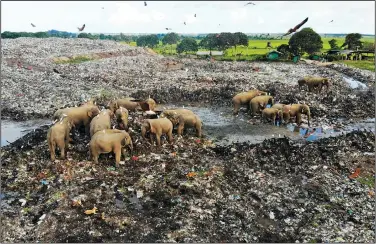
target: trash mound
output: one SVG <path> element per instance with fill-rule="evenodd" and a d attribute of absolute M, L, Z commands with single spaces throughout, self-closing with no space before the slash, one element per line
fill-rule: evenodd
<path fill-rule="evenodd" d="M 347 75 L 348 76 L 367 84 L 371 88 L 375 86 L 375 72 L 374 72 L 353 67 L 350 67 L 345 64 L 336 63 L 329 66 L 328 67 L 335 70 Z"/>
<path fill-rule="evenodd" d="M 130 114 L 131 134 L 135 150 L 123 163 L 118 170 L 114 170 L 114 157 L 110 154 L 100 156 L 98 165 L 88 160 L 88 138 L 77 134 L 73 135 L 74 142 L 68 150 L 67 160 L 50 161 L 46 138 L 48 126 L 39 128 L 13 143 L 2 148 L 2 209 L 3 213 L 2 230 L 3 241 L 10 242 L 193 242 L 332 242 L 369 242 L 375 238 L 373 230 L 373 191 L 367 180 L 374 177 L 373 161 L 375 135 L 370 132 L 358 131 L 334 138 L 328 138 L 305 144 L 297 144 L 285 138 L 267 140 L 257 145 L 235 144 L 225 147 L 214 146 L 209 140 L 191 137 L 189 132 L 179 139 L 175 134 L 172 146 L 162 140 L 163 146 L 159 150 L 140 137 L 140 117 Z M 356 167 L 361 167 L 358 178 L 351 179 L 347 178 Z"/>
<path fill-rule="evenodd" d="M 374 90 L 364 91 L 352 89 L 343 79 L 343 74 L 333 69 L 311 65 L 270 62 L 224 62 L 190 59 L 165 58 L 159 55 L 152 55 L 144 48 L 133 47 L 106 40 L 71 39 L 49 38 L 45 39 L 29 38 L 5 39 L 2 44 L 2 50 L 3 56 L 1 69 L 2 75 L 1 107 L 7 109 L 10 119 L 17 116 L 28 118 L 50 116 L 59 108 L 79 103 L 83 95 L 88 97 L 97 96 L 105 93 L 115 97 L 123 97 L 139 93 L 143 93 L 162 101 L 172 103 L 183 96 L 206 104 L 231 106 L 231 99 L 236 93 L 254 88 L 267 89 L 277 97 L 281 97 L 285 101 L 308 102 L 319 117 L 322 115 L 348 117 L 362 117 L 374 112 Z M 329 94 L 324 90 L 320 95 L 297 90 L 297 80 L 308 75 L 328 77 L 334 82 Z M 79 57 L 77 63 L 69 63 L 70 58 L 88 55 L 97 55 L 103 53 L 107 57 L 84 62 Z M 166 62 L 174 62 L 178 64 L 178 68 L 166 72 Z M 52 61 L 54 57 L 65 57 L 68 63 L 56 64 Z M 17 66 L 17 61 L 22 61 L 23 69 Z M 165 91 L 177 91 L 169 94 Z M 350 105 L 351 109 L 343 109 Z"/>

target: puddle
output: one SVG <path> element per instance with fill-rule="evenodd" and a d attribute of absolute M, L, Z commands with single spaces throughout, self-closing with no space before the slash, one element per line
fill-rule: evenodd
<path fill-rule="evenodd" d="M 359 81 L 347 76 L 343 76 L 343 80 L 349 84 L 351 88 L 358 88 L 360 87 L 362 89 L 366 89 L 367 87 L 368 86 L 363 83 Z"/>
<path fill-rule="evenodd" d="M 1 147 L 13 142 L 31 131 L 44 125 L 48 124 L 52 124 L 52 120 L 41 119 L 36 120 L 22 121 L 1 120 Z"/>
<path fill-rule="evenodd" d="M 221 145 L 227 145 L 235 142 L 247 142 L 251 144 L 261 143 L 266 139 L 283 137 L 285 136 L 294 140 L 303 139 L 309 141 L 313 141 L 325 137 L 334 136 L 360 129 L 365 129 L 375 132 L 375 118 L 371 118 L 361 121 L 349 123 L 342 128 L 338 129 L 323 126 L 317 127 L 315 132 L 312 127 L 309 129 L 297 127 L 291 124 L 279 126 L 274 126 L 269 123 L 265 123 L 256 125 L 246 122 L 250 119 L 248 113 L 240 112 L 238 116 L 232 116 L 232 107 L 199 107 L 194 104 L 188 104 L 191 106 L 165 104 L 161 106 L 166 108 L 183 107 L 191 110 L 197 114 L 203 122 L 203 133 L 216 144 Z M 32 130 L 44 125 L 53 123 L 49 120 L 34 120 L 19 122 L 5 120 L 1 121 L 1 146 L 5 146 L 23 136 Z M 187 133 L 195 135 L 194 129 L 190 129 Z M 137 200 L 133 200 L 137 206 Z M 257 118 L 252 121 L 260 120 Z"/>
<path fill-rule="evenodd" d="M 249 115 L 240 111 L 239 116 L 233 117 L 231 108 L 217 107 L 219 108 L 213 108 L 189 106 L 184 106 L 184 108 L 189 109 L 196 113 L 201 119 L 203 123 L 203 132 L 218 145 L 227 145 L 236 142 L 248 142 L 251 144 L 261 143 L 266 139 L 283 137 L 285 136 L 294 140 L 303 139 L 309 141 L 313 141 L 325 137 L 334 136 L 360 129 L 361 130 L 365 129 L 375 132 L 375 119 L 371 118 L 363 121 L 354 122 L 339 129 L 325 126 L 310 129 L 297 127 L 291 124 L 280 126 L 274 126 L 270 124 L 265 124 L 253 125 L 247 122 Z M 162 107 L 171 108 L 178 107 L 182 108 L 184 105 L 173 105 L 167 104 Z M 188 133 L 193 134 L 194 130 Z M 316 128 L 316 132 L 312 130 Z"/>
<path fill-rule="evenodd" d="M 375 128 L 374 124 L 375 120 L 374 118 L 370 118 L 362 121 L 356 122 L 346 125 L 342 128 L 341 129 L 325 126 L 313 128 L 300 128 L 291 124 L 287 125 L 287 129 L 292 132 L 299 134 L 301 138 L 303 138 L 308 141 L 314 141 L 321 138 L 335 136 L 339 135 L 343 133 L 347 133 L 356 130 L 364 130 L 371 131 L 375 133 Z"/>
<path fill-rule="evenodd" d="M 260 143 L 266 139 L 286 136 L 297 139 L 300 136 L 288 130 L 287 130 L 285 126 L 275 126 L 268 124 L 253 125 L 247 122 L 250 118 L 246 113 L 240 112 L 237 117 L 233 117 L 231 108 L 225 108 L 221 107 L 217 108 L 212 108 L 201 107 L 185 106 L 183 107 L 191 110 L 199 116 L 203 123 L 203 131 L 209 138 L 213 140 L 215 144 L 222 145 L 230 144 L 234 142 L 248 142 L 252 144 Z M 174 108 L 174 105 L 164 105 L 168 108 Z M 189 132 L 190 134 L 194 135 L 194 130 Z M 182 108 L 183 106 L 178 106 Z"/>

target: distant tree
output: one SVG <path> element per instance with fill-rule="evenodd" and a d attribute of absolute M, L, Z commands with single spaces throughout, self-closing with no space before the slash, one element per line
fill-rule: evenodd
<path fill-rule="evenodd" d="M 235 46 L 235 39 L 233 34 L 228 32 L 222 32 L 224 33 L 220 33 L 217 38 L 218 38 L 218 47 L 222 50 L 228 49 L 229 48 Z"/>
<path fill-rule="evenodd" d="M 140 36 L 137 40 L 136 42 L 137 46 L 141 46 L 145 47 L 146 46 L 150 47 L 154 47 L 158 45 L 159 44 L 159 40 L 157 36 L 158 35 L 146 35 L 144 36 Z"/>
<path fill-rule="evenodd" d="M 298 54 L 302 55 L 304 53 L 312 54 L 321 50 L 323 46 L 323 43 L 319 34 L 318 34 L 310 28 L 305 28 L 300 31 L 294 34 L 289 40 L 289 45 L 290 49 L 294 54 Z"/>
<path fill-rule="evenodd" d="M 217 35 L 219 34 L 209 34 L 206 36 L 201 40 L 199 45 L 204 48 L 209 49 L 210 52 L 214 49 L 218 48 L 218 40 Z"/>
<path fill-rule="evenodd" d="M 39 38 L 45 38 L 49 37 L 47 32 L 36 32 L 35 34 L 34 32 L 34 37 Z"/>
<path fill-rule="evenodd" d="M 331 48 L 331 50 L 335 50 L 339 49 L 338 44 L 337 46 L 337 41 L 334 39 L 332 39 L 329 41 L 328 42 Z"/>
<path fill-rule="evenodd" d="M 176 49 L 177 53 L 188 52 L 192 51 L 194 52 L 198 51 L 198 45 L 196 41 L 196 39 L 187 37 L 189 38 L 185 38 L 178 44 Z"/>
<path fill-rule="evenodd" d="M 167 34 L 163 37 L 162 42 L 165 45 L 169 45 L 176 44 L 179 40 L 179 35 L 177 33 L 173 32 Z"/>
<path fill-rule="evenodd" d="M 363 43 L 363 49 L 367 51 L 373 51 L 374 53 L 375 49 L 375 43 L 374 43 L 367 42 Z"/>
<path fill-rule="evenodd" d="M 283 54 L 287 54 L 291 52 L 290 51 L 289 45 L 285 44 L 281 44 L 281 45 L 277 47 L 277 51 L 283 53 Z"/>
<path fill-rule="evenodd" d="M 233 34 L 234 42 L 234 46 L 236 51 L 237 44 L 238 45 L 248 46 L 248 39 L 247 35 L 241 32 L 237 32 Z"/>
<path fill-rule="evenodd" d="M 357 46 L 362 47 L 362 42 L 360 40 L 362 37 L 362 35 L 358 33 L 350 33 L 345 37 L 345 41 L 343 45 L 340 47 L 344 47 L 346 46 L 349 48 L 347 49 L 355 50 Z"/>

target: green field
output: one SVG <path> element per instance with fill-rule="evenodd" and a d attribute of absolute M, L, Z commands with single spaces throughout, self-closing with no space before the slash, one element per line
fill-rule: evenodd
<path fill-rule="evenodd" d="M 219 57 L 215 59 L 222 60 L 235 60 L 236 56 L 234 55 L 241 53 L 242 59 L 247 60 L 254 60 L 256 56 L 264 55 L 270 50 L 266 48 L 267 42 L 271 42 L 272 49 L 271 50 L 275 49 L 282 44 L 288 44 L 289 39 L 284 39 L 280 40 L 249 40 L 249 47 L 238 46 L 235 52 L 235 48 L 230 48 L 224 51 L 224 57 Z M 364 60 L 360 61 L 338 61 L 357 68 L 375 71 L 375 67 L 374 60 Z M 163 45 L 161 41 L 158 46 L 152 49 L 157 53 L 165 55 L 176 55 L 176 44 L 170 45 Z M 324 52 L 330 49 L 329 40 L 333 39 L 337 40 L 337 45 L 340 46 L 345 42 L 345 38 L 338 38 L 326 37 L 322 38 L 323 44 L 323 49 L 320 51 Z M 362 42 L 368 42 L 373 43 L 375 38 L 362 38 Z M 132 46 L 136 46 L 136 42 L 132 42 L 130 43 L 126 43 Z M 201 51 L 205 51 L 208 49 L 198 49 Z M 375 55 L 369 54 L 370 57 Z"/>
<path fill-rule="evenodd" d="M 282 44 L 288 44 L 288 39 L 281 40 L 249 40 L 249 46 L 247 47 L 242 46 L 238 46 L 235 53 L 235 49 L 233 48 L 228 49 L 225 51 L 226 55 L 224 56 L 233 56 L 235 54 L 242 53 L 242 56 L 255 55 L 265 54 L 269 51 L 266 47 L 268 41 L 270 41 L 273 49 L 275 49 Z M 161 41 L 156 48 L 152 49 L 158 53 L 171 54 L 176 54 L 176 44 L 164 46 Z M 326 51 L 330 49 L 329 40 L 333 39 L 337 40 L 337 45 L 340 46 L 344 43 L 345 38 L 322 38 L 323 43 L 323 47 L 322 51 Z M 365 42 L 374 42 L 374 38 L 363 38 L 362 41 Z M 126 43 L 132 46 L 136 46 L 136 42 L 132 42 L 130 43 Z M 205 49 L 198 49 L 201 50 L 207 50 Z"/>
<path fill-rule="evenodd" d="M 336 63 L 343 63 L 349 66 L 350 66 L 361 69 L 368 70 L 375 72 L 375 61 L 373 60 L 365 60 L 357 61 L 347 60 L 345 61 L 336 61 Z"/>

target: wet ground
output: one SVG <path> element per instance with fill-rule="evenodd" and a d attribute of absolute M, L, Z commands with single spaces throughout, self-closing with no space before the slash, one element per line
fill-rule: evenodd
<path fill-rule="evenodd" d="M 39 119 L 37 120 L 21 121 L 1 120 L 1 147 L 2 147 L 20 138 L 35 129 L 40 127 L 41 126 L 51 124 L 52 122 L 51 120 L 43 119 Z"/>
<path fill-rule="evenodd" d="M 351 77 L 349 77 L 345 75 L 344 74 L 343 79 L 344 81 L 348 83 L 351 88 L 356 88 L 365 89 L 369 88 L 365 84 Z"/>
<path fill-rule="evenodd" d="M 228 145 L 232 143 L 243 142 L 247 142 L 253 144 L 260 143 L 266 139 L 275 138 L 288 137 L 294 140 L 304 139 L 308 141 L 312 141 L 324 137 L 334 136 L 356 130 L 365 130 L 375 131 L 374 123 L 374 119 L 362 120 L 349 122 L 341 128 L 335 128 L 326 125 L 309 128 L 303 126 L 302 128 L 291 123 L 286 125 L 274 126 L 270 124 L 261 123 L 258 118 L 250 118 L 243 108 L 238 116 L 233 116 L 231 108 L 220 107 L 216 108 L 210 107 L 199 107 L 195 104 L 188 104 L 191 106 L 186 106 L 183 104 L 179 104 L 179 107 L 183 107 L 191 110 L 197 114 L 203 122 L 203 133 L 216 144 L 221 145 Z M 40 119 L 21 122 L 17 122 L 8 120 L 3 120 L 1 126 L 1 146 L 5 146 L 33 130 L 41 126 L 51 124 L 51 121 L 46 119 Z M 160 107 L 173 108 L 177 105 L 169 104 L 165 104 Z M 189 128 L 188 133 L 194 135 L 194 131 Z M 311 133 L 313 129 L 317 130 L 313 133 Z"/>

